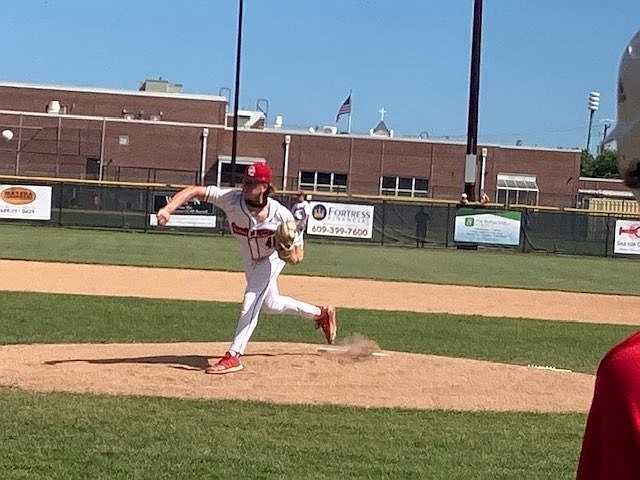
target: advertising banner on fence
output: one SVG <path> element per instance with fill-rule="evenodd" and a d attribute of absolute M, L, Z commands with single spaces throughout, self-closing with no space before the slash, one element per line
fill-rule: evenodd
<path fill-rule="evenodd" d="M 14 185 L 0 185 L 0 218 L 20 219 L 29 220 L 50 220 L 51 216 L 51 197 L 52 187 L 46 186 Z"/>
<path fill-rule="evenodd" d="M 467 242 L 480 244 L 507 245 L 518 246 L 520 241 L 521 212 L 504 210 L 461 208 L 456 211 L 454 234 L 454 241 L 459 242 Z"/>
<path fill-rule="evenodd" d="M 307 226 L 307 233 L 311 235 L 318 235 L 342 237 L 355 238 L 372 238 L 373 226 L 374 206 L 368 205 L 348 204 L 344 204 L 311 201 L 311 210 L 312 214 L 309 218 Z"/>
<path fill-rule="evenodd" d="M 640 254 L 640 221 L 616 220 L 615 226 L 614 243 L 614 253 L 627 254 Z"/>
<path fill-rule="evenodd" d="M 167 226 L 172 227 L 214 228 L 216 227 L 216 217 L 213 213 L 213 205 L 209 203 L 194 201 L 190 201 L 179 208 L 172 214 Z M 154 197 L 154 212 L 158 211 L 165 206 L 171 199 L 171 195 L 157 194 Z M 157 218 L 155 213 L 150 215 L 148 223 L 152 226 L 157 226 Z"/>

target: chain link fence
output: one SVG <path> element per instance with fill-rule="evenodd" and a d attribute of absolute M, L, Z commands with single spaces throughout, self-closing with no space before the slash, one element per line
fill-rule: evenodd
<path fill-rule="evenodd" d="M 116 184 L 92 182 L 57 181 L 31 178 L 1 177 L 0 185 L 43 185 L 52 187 L 51 218 L 47 221 L 1 219 L 3 223 L 22 223 L 67 227 L 126 229 L 145 231 L 158 229 L 153 224 L 154 215 L 163 199 L 175 193 L 176 188 L 155 184 Z M 460 246 L 453 238 L 458 205 L 454 203 L 438 202 L 426 199 L 420 201 L 392 199 L 381 197 L 348 197 L 344 195 L 314 193 L 313 201 L 374 206 L 372 238 L 352 239 L 307 235 L 307 240 L 313 242 L 353 242 L 404 247 L 456 248 Z M 595 213 L 584 210 L 562 210 L 511 206 L 510 210 L 521 211 L 520 240 L 519 245 L 510 247 L 488 246 L 482 248 L 507 248 L 525 253 L 538 252 L 598 256 L 615 256 L 613 247 L 616 219 L 640 220 L 638 215 Z M 216 217 L 215 226 L 194 227 L 190 226 L 166 228 L 162 231 L 225 235 L 229 232 L 224 213 L 212 207 L 208 210 Z M 287 206 L 292 206 L 295 196 L 281 192 L 273 196 Z M 498 212 L 505 210 L 503 206 L 482 205 L 483 210 L 492 209 Z"/>

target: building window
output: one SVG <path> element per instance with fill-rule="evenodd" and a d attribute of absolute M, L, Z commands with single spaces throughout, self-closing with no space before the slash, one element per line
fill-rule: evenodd
<path fill-rule="evenodd" d="M 502 203 L 506 205 L 516 204 L 525 205 L 538 205 L 539 197 L 539 190 L 537 184 L 535 175 L 521 174 L 510 174 L 498 173 L 497 178 L 496 203 Z"/>
<path fill-rule="evenodd" d="M 347 192 L 347 175 L 343 173 L 311 171 L 300 171 L 299 176 L 299 187 L 306 190 L 313 191 L 340 192 Z"/>
<path fill-rule="evenodd" d="M 390 176 L 383 176 L 380 180 L 380 194 L 390 196 L 415 197 L 427 197 L 428 189 L 428 179 L 424 178 Z"/>

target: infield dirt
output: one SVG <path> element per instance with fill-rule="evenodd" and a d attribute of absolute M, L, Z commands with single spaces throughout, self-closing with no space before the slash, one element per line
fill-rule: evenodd
<path fill-rule="evenodd" d="M 587 411 L 591 400 L 594 376 L 464 359 L 394 352 L 379 352 L 374 340 L 363 338 L 342 339 L 342 350 L 322 351 L 323 344 L 265 343 L 251 342 L 243 361 L 246 367 L 242 372 L 221 376 L 204 375 L 207 361 L 226 351 L 228 343 L 14 345 L 0 346 L 0 385 L 43 391 L 59 391 L 197 398 L 231 398 L 286 403 L 357 405 L 367 407 L 437 408 L 462 410 Z M 339 307 L 454 313 L 627 324 L 640 321 L 629 317 L 628 311 L 639 311 L 640 297 L 619 296 L 436 285 L 313 277 L 297 277 L 282 275 L 279 283 L 281 292 L 319 304 L 332 302 Z M 244 278 L 240 273 L 14 261 L 0 261 L 0 290 L 226 301 L 238 302 L 242 297 Z"/>

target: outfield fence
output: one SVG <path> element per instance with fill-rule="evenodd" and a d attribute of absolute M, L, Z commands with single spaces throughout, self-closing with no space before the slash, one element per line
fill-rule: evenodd
<path fill-rule="evenodd" d="M 183 186 L 177 185 L 141 184 L 54 179 L 33 177 L 0 176 L 0 186 L 51 186 L 51 210 L 49 220 L 0 218 L 2 223 L 94 228 L 103 228 L 227 235 L 229 230 L 224 213 L 211 205 L 188 209 L 185 213 L 188 220 L 207 218 L 210 222 L 187 221 L 180 225 L 160 229 L 154 225 L 155 213 L 165 200 Z M 370 197 L 314 193 L 313 201 L 372 209 L 371 228 L 367 237 L 334 236 L 307 234 L 307 242 L 354 242 L 393 246 L 456 248 L 477 248 L 477 244 L 455 241 L 456 218 L 462 207 L 454 203 L 424 199 L 419 200 L 383 197 Z M 621 220 L 632 221 L 625 229 L 634 238 L 640 230 L 640 217 L 637 213 L 627 214 L 581 210 L 509 205 L 508 212 L 519 212 L 519 238 L 510 246 L 487 243 L 479 243 L 480 248 L 507 248 L 522 252 L 541 252 L 579 255 L 640 257 L 638 254 L 620 253 L 616 251 L 616 221 Z M 497 218 L 508 209 L 503 205 L 495 204 L 479 205 L 465 205 L 466 213 L 474 210 Z M 293 205 L 294 192 L 279 192 L 274 196 L 287 206 Z M 618 226 L 618 233 L 624 231 Z"/>

